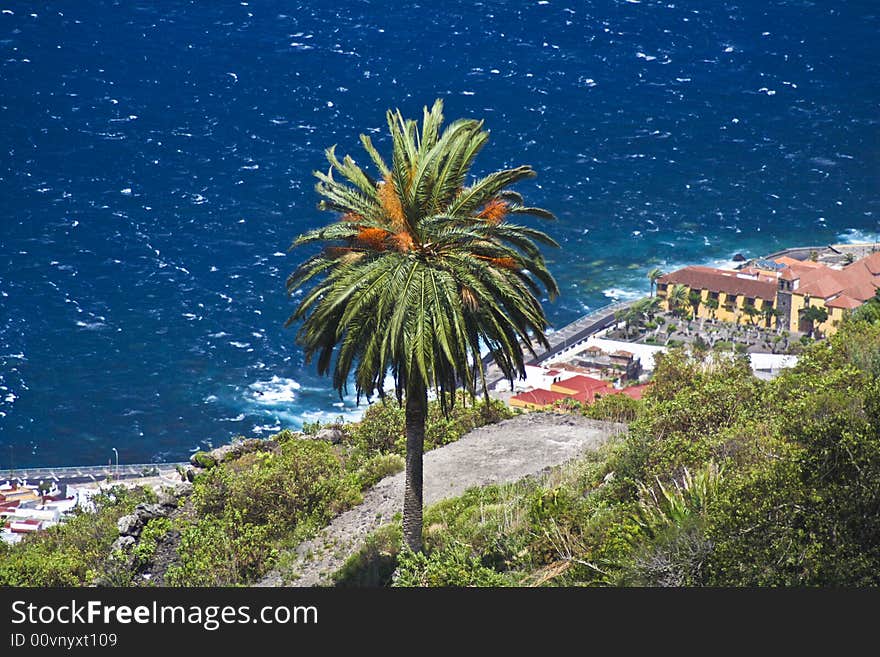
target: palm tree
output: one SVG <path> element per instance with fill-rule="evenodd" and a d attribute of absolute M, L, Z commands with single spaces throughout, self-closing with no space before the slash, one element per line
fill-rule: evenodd
<path fill-rule="evenodd" d="M 777 319 L 783 314 L 779 310 L 765 301 L 760 312 L 764 321 L 766 328 L 770 328 L 772 322 Z"/>
<path fill-rule="evenodd" d="M 687 300 L 692 309 L 693 313 L 693 318 L 697 317 L 700 305 L 702 304 L 702 300 L 701 291 L 691 289 L 688 294 Z"/>
<path fill-rule="evenodd" d="M 667 308 L 675 315 L 679 315 L 688 302 L 688 288 L 683 284 L 674 284 L 667 295 Z"/>
<path fill-rule="evenodd" d="M 745 303 L 742 309 L 743 313 L 748 317 L 749 323 L 752 327 L 755 323 L 755 319 L 761 312 L 754 305 L 749 303 Z"/>
<path fill-rule="evenodd" d="M 289 295 L 309 285 L 286 325 L 303 320 L 296 337 L 309 361 L 316 357 L 319 375 L 332 374 L 334 387 L 342 396 L 352 374 L 357 395 L 385 394 L 383 382 L 390 371 L 399 404 L 405 397 L 406 465 L 403 518 L 404 540 L 413 551 L 422 549 L 422 462 L 428 389 L 435 392 L 445 410 L 454 402 L 458 384 L 475 396 L 478 379 L 488 399 L 488 388 L 480 348 L 484 348 L 512 385 L 515 376 L 525 377 L 523 348 L 534 354 L 533 340 L 548 348 L 545 332 L 549 325 L 538 297 L 544 289 L 552 300 L 559 290 L 536 243 L 558 246 L 547 234 L 511 221 L 524 214 L 552 220 L 549 211 L 524 205 L 522 196 L 507 187 L 536 175 L 530 166 L 501 170 L 469 183 L 469 168 L 489 137 L 480 120 L 457 120 L 442 131 L 442 102 L 438 99 L 431 110 L 425 108 L 421 127 L 390 109 L 386 116 L 392 142 L 392 161 L 387 164 L 366 135 L 360 140 L 380 176 L 374 179 L 348 156 L 339 161 L 332 146 L 325 152 L 331 167 L 327 173 L 315 172 L 321 208 L 339 214 L 333 223 L 298 236 L 291 248 L 317 243 L 324 248 L 304 261 L 286 281 Z"/>
<path fill-rule="evenodd" d="M 820 324 L 824 322 L 828 319 L 828 311 L 824 308 L 816 306 L 808 306 L 801 311 L 801 320 L 808 322 L 809 330 L 809 336 L 812 337 L 816 331 L 816 323 Z"/>
<path fill-rule="evenodd" d="M 659 267 L 654 267 L 646 274 L 650 282 L 651 290 L 651 296 L 653 297 L 655 293 L 655 286 L 658 279 L 664 275 L 662 271 Z"/>
<path fill-rule="evenodd" d="M 649 297 L 640 299 L 632 304 L 632 308 L 636 309 L 639 313 L 651 321 L 661 307 L 661 299 L 657 297 Z"/>
<path fill-rule="evenodd" d="M 706 301 L 706 305 L 709 310 L 710 314 L 710 318 L 714 321 L 716 316 L 717 311 L 719 307 L 719 301 L 715 298 L 709 297 Z"/>

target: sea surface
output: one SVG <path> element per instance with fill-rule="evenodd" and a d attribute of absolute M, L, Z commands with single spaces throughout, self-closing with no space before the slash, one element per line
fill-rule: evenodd
<path fill-rule="evenodd" d="M 609 302 L 646 293 L 648 268 L 728 262 L 734 254 L 759 255 L 790 245 L 880 240 L 880 4 L 875 2 L 737 1 L 456 1 L 389 4 L 375 0 L 222 2 L 117 1 L 49 2 L 0 0 L 0 467 L 108 463 L 116 447 L 122 463 L 183 460 L 196 448 L 223 443 L 235 435 L 265 436 L 281 428 L 360 413 L 353 398 L 340 399 L 304 360 L 284 322 L 294 307 L 283 283 L 303 254 L 286 252 L 294 236 L 331 218 L 317 211 L 311 171 L 326 168 L 322 149 L 332 144 L 365 162 L 357 137 L 364 131 L 386 149 L 384 111 L 395 106 L 414 117 L 437 97 L 445 99 L 447 117 L 483 117 L 493 136 L 475 166 L 475 174 L 519 163 L 534 165 L 540 177 L 518 187 L 531 203 L 553 210 L 560 221 L 544 226 L 563 246 L 547 255 L 564 295 L 545 309 L 556 327 Z"/>

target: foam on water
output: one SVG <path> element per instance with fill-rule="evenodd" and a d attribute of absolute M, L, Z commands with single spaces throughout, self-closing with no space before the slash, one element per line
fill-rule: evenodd
<path fill-rule="evenodd" d="M 872 232 L 856 229 L 848 229 L 839 234 L 837 240 L 839 243 L 852 244 L 880 244 L 880 231 Z"/>

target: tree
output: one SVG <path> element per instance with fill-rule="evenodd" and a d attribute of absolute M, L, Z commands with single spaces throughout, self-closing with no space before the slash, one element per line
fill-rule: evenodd
<path fill-rule="evenodd" d="M 693 313 L 693 317 L 696 318 L 698 314 L 699 308 L 702 303 L 702 298 L 701 291 L 691 289 L 688 294 L 688 302 L 692 309 Z"/>
<path fill-rule="evenodd" d="M 750 325 L 754 326 L 755 319 L 761 312 L 754 305 L 746 302 L 743 306 L 743 313 L 748 317 Z"/>
<path fill-rule="evenodd" d="M 828 312 L 825 308 L 821 308 L 816 306 L 809 306 L 801 311 L 801 316 L 802 320 L 807 321 L 809 325 L 809 334 L 811 338 L 816 330 L 816 323 L 820 324 L 824 322 L 828 319 Z"/>
<path fill-rule="evenodd" d="M 717 311 L 719 307 L 719 301 L 715 298 L 709 297 L 706 301 L 706 305 L 709 310 L 711 319 L 714 321 L 716 316 Z"/>
<path fill-rule="evenodd" d="M 650 297 L 640 299 L 632 304 L 632 308 L 649 320 L 652 320 L 661 307 L 661 299 L 657 297 Z"/>
<path fill-rule="evenodd" d="M 760 313 L 764 320 L 766 328 L 770 328 L 772 322 L 778 319 L 782 314 L 782 312 L 765 301 L 765 302 L 761 309 Z"/>
<path fill-rule="evenodd" d="M 654 267 L 648 272 L 647 276 L 650 282 L 651 290 L 651 297 L 653 297 L 655 293 L 655 287 L 658 279 L 664 275 L 662 271 L 659 267 Z"/>
<path fill-rule="evenodd" d="M 331 167 L 327 173 L 315 172 L 321 209 L 338 213 L 336 221 L 298 236 L 291 248 L 315 244 L 324 248 L 304 261 L 287 280 L 288 294 L 303 290 L 301 302 L 286 323 L 303 322 L 296 336 L 309 362 L 315 357 L 320 376 L 332 373 L 334 387 L 342 396 L 352 374 L 357 395 L 385 394 L 383 382 L 390 371 L 398 401 L 406 406 L 406 466 L 403 521 L 405 542 L 416 552 L 422 545 L 422 463 L 428 390 L 433 390 L 445 409 L 454 403 L 456 387 L 461 383 L 473 397 L 479 380 L 488 399 L 488 387 L 480 350 L 482 346 L 512 385 L 515 376 L 525 377 L 524 348 L 534 355 L 533 340 L 548 348 L 545 332 L 549 325 L 538 297 L 544 289 L 552 300 L 559 290 L 537 245 L 559 246 L 547 234 L 511 221 L 524 214 L 553 220 L 551 212 L 525 205 L 521 195 L 507 188 L 536 174 L 529 165 L 497 171 L 468 183 L 469 168 L 489 137 L 481 121 L 467 119 L 453 122 L 442 131 L 442 102 L 438 99 L 431 110 L 425 107 L 421 129 L 415 120 L 405 120 L 399 110 L 386 113 L 392 146 L 392 161 L 387 164 L 366 135 L 360 140 L 380 176 L 376 180 L 347 156 L 339 161 L 332 146 L 325 152 Z"/>
<path fill-rule="evenodd" d="M 642 326 L 645 318 L 645 314 L 641 306 L 636 303 L 619 312 L 617 319 L 622 320 L 625 324 L 625 333 L 627 338 L 629 337 L 632 329 L 639 330 Z"/>
<path fill-rule="evenodd" d="M 667 294 L 667 305 L 669 310 L 675 315 L 679 316 L 688 302 L 688 287 L 682 284 L 674 284 Z"/>
<path fill-rule="evenodd" d="M 854 320 L 864 320 L 870 323 L 880 323 L 880 289 L 874 296 L 859 307 L 854 310 L 851 315 Z"/>

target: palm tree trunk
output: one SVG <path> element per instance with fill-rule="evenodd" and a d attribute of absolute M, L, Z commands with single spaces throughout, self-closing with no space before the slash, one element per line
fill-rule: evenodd
<path fill-rule="evenodd" d="M 423 453 L 427 407 L 427 393 L 424 385 L 415 384 L 406 396 L 405 414 L 406 448 L 406 463 L 403 520 L 403 532 L 406 545 L 415 552 L 422 552 L 423 504 Z"/>

